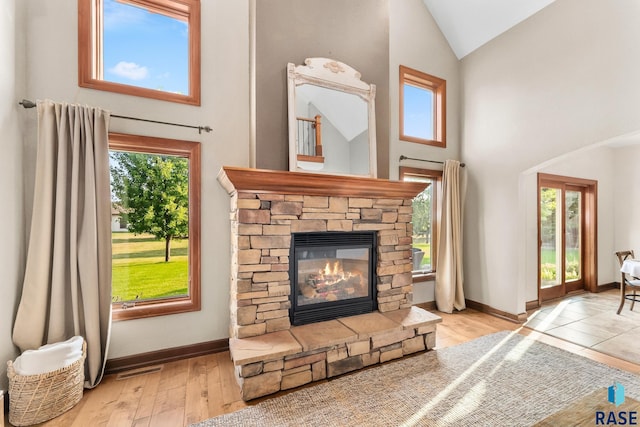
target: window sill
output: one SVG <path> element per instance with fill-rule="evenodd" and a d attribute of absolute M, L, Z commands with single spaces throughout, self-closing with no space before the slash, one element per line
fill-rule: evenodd
<path fill-rule="evenodd" d="M 442 140 L 425 139 L 411 136 L 407 135 L 402 135 L 398 138 L 403 141 L 422 144 L 444 148 L 446 148 L 446 141 Z"/>
<path fill-rule="evenodd" d="M 195 311 L 199 311 L 201 307 L 199 302 L 192 299 L 178 299 L 170 301 L 138 303 L 134 306 L 123 308 L 121 303 L 112 305 L 112 321 L 118 321 L 129 320 L 168 315 Z"/>
<path fill-rule="evenodd" d="M 412 276 L 414 282 L 419 282 L 434 281 L 436 276 L 435 272 L 422 272 L 416 271 L 415 273 L 414 271 Z"/>

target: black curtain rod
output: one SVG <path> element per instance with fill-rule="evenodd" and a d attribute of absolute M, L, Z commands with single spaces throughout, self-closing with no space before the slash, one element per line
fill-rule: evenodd
<path fill-rule="evenodd" d="M 140 121 L 161 124 L 175 126 L 197 129 L 200 134 L 203 130 L 208 133 L 212 131 L 212 128 L 209 126 L 197 126 L 175 123 L 145 119 L 133 117 L 111 114 L 110 116 L 112 117 L 130 120 Z M 18 103 L 25 108 L 33 108 L 37 105 L 32 101 L 24 99 Z"/>
<path fill-rule="evenodd" d="M 399 159 L 400 161 L 405 160 L 413 160 L 427 162 L 440 164 L 444 164 L 444 162 L 442 161 L 437 161 L 425 159 L 414 158 L 408 157 L 404 155 L 401 155 Z M 461 168 L 462 167 L 465 167 L 465 163 L 460 163 Z"/>

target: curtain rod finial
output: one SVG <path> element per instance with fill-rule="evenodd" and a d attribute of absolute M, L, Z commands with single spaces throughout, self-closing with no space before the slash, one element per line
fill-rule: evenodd
<path fill-rule="evenodd" d="M 32 108 L 36 107 L 36 104 L 32 101 L 25 99 L 24 99 L 18 103 L 21 105 L 25 108 Z"/>

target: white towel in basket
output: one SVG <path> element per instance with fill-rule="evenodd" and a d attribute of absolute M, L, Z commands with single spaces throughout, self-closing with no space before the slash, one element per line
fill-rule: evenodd
<path fill-rule="evenodd" d="M 12 363 L 17 375 L 36 375 L 54 371 L 68 366 L 75 362 L 82 357 L 83 336 L 75 336 L 66 341 L 49 344 L 42 346 L 36 350 L 26 350 Z"/>

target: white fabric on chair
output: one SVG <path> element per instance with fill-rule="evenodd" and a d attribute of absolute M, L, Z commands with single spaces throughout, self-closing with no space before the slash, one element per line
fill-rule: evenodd
<path fill-rule="evenodd" d="M 640 279 L 636 278 L 640 276 L 640 260 L 632 259 L 628 259 L 624 261 L 620 270 L 623 273 L 625 273 L 631 276 L 627 278 L 626 283 L 631 286 L 640 287 Z"/>
<path fill-rule="evenodd" d="M 13 365 L 16 374 L 21 375 L 36 375 L 55 371 L 71 365 L 82 357 L 82 350 L 84 339 L 80 336 L 74 336 L 67 341 L 49 344 L 42 346 L 36 350 L 27 350 L 17 357 Z"/>
<path fill-rule="evenodd" d="M 623 262 L 623 263 L 620 269 L 621 272 L 628 274 L 634 277 L 640 277 L 640 260 L 632 259 L 628 259 Z"/>

